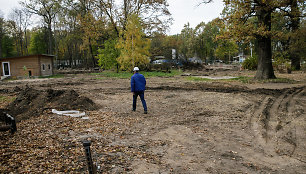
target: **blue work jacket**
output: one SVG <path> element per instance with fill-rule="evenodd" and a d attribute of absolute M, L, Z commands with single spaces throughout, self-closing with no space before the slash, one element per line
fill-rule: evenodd
<path fill-rule="evenodd" d="M 136 92 L 145 91 L 146 82 L 145 78 L 142 74 L 136 73 L 131 77 L 131 92 Z"/>

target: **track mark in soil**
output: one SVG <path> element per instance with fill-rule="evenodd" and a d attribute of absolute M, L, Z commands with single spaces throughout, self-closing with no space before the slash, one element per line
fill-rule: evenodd
<path fill-rule="evenodd" d="M 262 102 L 258 107 L 254 107 L 254 115 L 250 111 L 251 116 L 250 123 L 251 129 L 253 130 L 256 140 L 263 149 L 267 153 L 271 155 L 277 155 L 281 156 L 285 155 L 290 157 L 297 158 L 302 161 L 305 161 L 306 155 L 303 151 L 305 148 L 305 129 L 303 129 L 305 122 L 306 117 L 305 112 L 305 103 L 304 105 L 305 97 L 305 87 L 300 88 L 296 88 L 288 89 L 281 95 L 275 98 L 270 96 L 265 97 Z"/>
<path fill-rule="evenodd" d="M 255 89 L 251 89 L 244 87 L 236 86 L 232 85 L 226 86 L 218 84 L 197 83 L 196 83 L 188 83 L 181 86 L 170 86 L 170 85 L 154 87 L 150 86 L 147 87 L 147 90 L 161 90 L 176 91 L 180 90 L 184 91 L 197 90 L 211 92 L 230 93 L 241 93 L 256 94 L 260 94 L 272 96 L 279 96 L 283 94 L 285 92 L 289 90 L 290 91 L 294 90 L 297 88 L 287 89 L 267 89 L 261 88 Z"/>
<path fill-rule="evenodd" d="M 185 126 L 179 125 L 173 125 L 157 133 L 150 137 L 155 141 L 164 141 L 168 142 L 162 153 L 163 155 L 161 160 L 162 160 L 165 166 L 170 166 L 174 169 L 173 173 L 190 173 L 192 169 L 200 173 L 205 173 L 205 169 L 199 168 L 200 164 L 206 163 L 208 159 L 203 159 L 203 155 L 208 151 L 213 148 L 211 143 L 205 139 L 201 136 L 193 133 L 192 129 Z"/>

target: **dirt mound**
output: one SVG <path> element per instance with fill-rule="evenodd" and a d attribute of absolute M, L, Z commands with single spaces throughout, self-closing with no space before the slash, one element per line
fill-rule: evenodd
<path fill-rule="evenodd" d="M 90 99 L 86 97 L 81 96 L 73 90 L 55 90 L 51 89 L 43 90 L 38 90 L 31 88 L 27 87 L 24 89 L 20 89 L 19 93 L 16 99 L 12 103 L 8 105 L 7 109 L 10 114 L 18 121 L 30 118 L 30 117 L 37 116 L 43 113 L 43 111 L 47 109 L 68 110 L 95 110 L 99 107 Z"/>

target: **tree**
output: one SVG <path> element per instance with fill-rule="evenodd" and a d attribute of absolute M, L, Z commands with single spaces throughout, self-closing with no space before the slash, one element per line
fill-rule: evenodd
<path fill-rule="evenodd" d="M 273 35 L 273 31 L 271 31 L 271 16 L 274 11 L 278 8 L 282 7 L 283 5 L 280 0 L 276 1 L 270 0 L 252 0 L 248 1 L 236 0 L 229 0 L 225 1 L 226 7 L 225 9 L 224 20 L 228 30 L 225 33 L 229 36 L 234 36 L 238 40 L 249 40 L 255 37 L 258 47 L 258 65 L 257 72 L 255 76 L 256 79 L 265 79 L 276 78 L 273 71 L 272 62 L 272 57 L 271 40 Z M 255 19 L 255 25 L 251 20 Z"/>
<path fill-rule="evenodd" d="M 165 48 L 166 50 L 165 45 L 166 35 L 156 32 L 154 32 L 152 37 L 151 40 L 150 53 L 152 57 L 157 56 L 166 55 L 164 54 L 165 52 Z"/>
<path fill-rule="evenodd" d="M 303 0 L 289 0 L 289 6 L 290 11 L 288 12 L 287 13 L 290 19 L 290 30 L 291 32 L 289 38 L 289 56 L 291 60 L 291 64 L 292 68 L 296 70 L 300 70 L 300 62 L 301 58 L 299 54 L 298 55 L 297 50 L 295 46 L 300 46 L 295 44 L 296 43 L 297 43 L 299 39 L 299 37 L 298 35 L 302 34 L 299 29 L 300 27 L 300 23 L 301 19 L 299 19 L 303 16 L 300 9 L 301 8 L 304 13 L 305 1 Z"/>
<path fill-rule="evenodd" d="M 114 2 L 114 0 L 109 0 L 105 1 L 101 0 L 98 0 L 97 6 L 100 10 L 103 13 L 107 16 L 110 21 L 111 25 L 112 26 L 114 30 L 118 37 L 119 35 L 119 30 L 120 32 L 118 21 L 115 20 L 118 20 L 118 17 L 122 17 L 123 16 L 119 14 Z"/>
<path fill-rule="evenodd" d="M 168 36 L 165 38 L 163 43 L 164 47 L 163 55 L 165 55 L 165 57 L 171 59 L 169 58 L 173 58 L 173 56 L 175 56 L 175 59 L 178 59 L 179 56 L 178 55 L 179 46 L 181 45 L 181 40 L 179 39 L 179 35 L 171 35 L 173 36 Z M 175 49 L 176 50 L 175 55 L 173 55 L 172 54 L 172 49 Z"/>
<path fill-rule="evenodd" d="M 2 37 L 2 44 L 1 42 L 2 48 L 2 56 L 5 57 L 11 57 L 15 55 L 14 50 L 14 39 L 8 35 L 6 34 L 5 33 Z"/>
<path fill-rule="evenodd" d="M 16 45 L 15 44 L 18 56 L 19 55 L 23 55 L 28 54 L 28 50 L 27 45 L 28 47 L 27 32 L 27 27 L 28 27 L 30 22 L 29 21 L 31 14 L 24 9 L 17 9 L 15 8 L 10 14 L 10 22 L 9 20 L 11 34 L 14 36 Z"/>
<path fill-rule="evenodd" d="M 0 10 L 0 58 L 3 56 L 2 52 L 3 54 L 2 46 L 2 42 L 4 34 L 4 17 L 3 19 L 2 15 Z"/>
<path fill-rule="evenodd" d="M 153 34 L 151 40 L 150 53 L 152 58 L 154 59 L 155 56 L 163 56 L 167 59 L 172 59 L 173 57 L 172 53 L 172 49 L 178 50 L 178 38 L 176 35 L 172 36 L 168 36 L 162 33 L 156 32 L 154 33 Z M 175 57 L 177 57 L 176 55 Z"/>
<path fill-rule="evenodd" d="M 15 55 L 16 53 L 14 51 L 14 39 L 9 31 L 10 31 L 9 24 L 10 26 L 10 22 L 7 21 L 3 18 L 2 17 L 1 10 L 0 13 L 0 58 L 5 57 L 11 57 Z"/>
<path fill-rule="evenodd" d="M 203 60 L 212 60 L 215 56 L 215 51 L 217 47 L 217 43 L 216 38 L 218 34 L 219 36 L 219 30 L 220 30 L 216 23 L 217 19 L 214 20 L 206 24 L 202 22 L 203 23 L 198 24 L 195 29 L 196 34 L 195 43 L 195 51 L 198 56 Z"/>
<path fill-rule="evenodd" d="M 97 42 L 105 31 L 105 23 L 103 19 L 96 19 L 91 12 L 89 12 L 83 16 L 79 16 L 80 18 L 81 30 L 82 28 L 83 34 L 82 36 L 83 42 L 81 49 L 88 50 L 89 54 L 89 58 L 90 57 L 92 62 L 92 66 L 95 67 L 97 63 L 95 57 L 93 56 L 95 56 L 98 44 L 98 42 Z"/>
<path fill-rule="evenodd" d="M 123 30 L 126 30 L 127 25 L 129 16 L 133 14 L 137 14 L 143 21 L 143 26 L 144 32 L 148 33 L 152 33 L 156 31 L 161 32 L 165 32 L 169 25 L 172 21 L 171 14 L 168 9 L 169 3 L 168 5 L 167 0 L 122 0 L 121 3 L 115 3 L 115 0 L 98 0 L 97 6 L 100 10 L 103 13 L 107 16 L 110 22 L 119 37 L 120 28 L 122 27 Z"/>
<path fill-rule="evenodd" d="M 44 29 L 39 29 L 36 31 L 33 32 L 35 33 L 32 33 L 31 41 L 30 42 L 29 53 L 32 54 L 46 54 L 48 50 L 48 46 L 46 42 L 45 41 L 47 37 L 46 30 Z"/>
<path fill-rule="evenodd" d="M 6 23 L 7 30 L 7 34 L 11 36 L 13 38 L 14 42 L 15 49 L 17 54 L 17 56 L 21 56 L 23 54 L 21 53 L 22 47 L 22 40 L 23 40 L 22 36 L 22 32 L 20 32 L 19 28 L 16 23 L 15 21 L 9 20 Z"/>
<path fill-rule="evenodd" d="M 76 65 L 80 66 L 79 61 L 85 59 L 85 56 L 89 55 L 85 53 L 88 47 L 83 45 L 83 39 L 85 34 L 82 30 L 82 24 L 80 20 L 81 19 L 80 14 L 84 14 L 85 15 L 87 10 L 82 7 L 83 3 L 75 1 L 67 0 L 62 1 L 61 11 L 57 15 L 58 20 L 55 26 L 54 33 L 55 48 L 56 58 L 59 63 L 62 60 L 68 60 L 70 68 Z M 87 64 L 87 61 L 82 61 Z"/>
<path fill-rule="evenodd" d="M 303 20 L 300 25 L 299 29 L 293 33 L 292 32 L 291 39 L 295 42 L 291 42 L 291 43 L 289 47 L 290 52 L 294 53 L 299 59 L 306 61 L 306 26 L 306 21 L 304 20 Z M 298 65 L 294 65 L 294 62 L 293 64 L 293 68 L 297 68 L 294 70 L 298 70 L 300 65 L 298 62 Z"/>
<path fill-rule="evenodd" d="M 55 19 L 57 14 L 61 9 L 61 0 L 29 0 L 29 2 L 21 2 L 22 5 L 28 9 L 30 13 L 36 14 L 42 17 L 47 29 L 48 35 L 48 52 L 46 53 L 50 54 L 54 54 L 54 49 L 53 51 L 54 45 L 53 41 L 52 24 Z"/>
<path fill-rule="evenodd" d="M 146 38 L 141 24 L 141 20 L 137 14 L 133 14 L 128 17 L 128 19 L 126 29 L 123 33 L 123 37 L 120 37 L 117 46 L 120 50 L 120 55 L 117 60 L 120 63 L 121 69 L 130 70 L 132 70 L 134 66 L 140 66 L 144 67 L 145 65 L 149 63 L 149 58 L 150 40 Z"/>
<path fill-rule="evenodd" d="M 296 44 L 300 39 L 302 35 L 300 28 L 302 22 L 304 18 L 303 18 L 305 11 L 305 1 L 299 0 L 288 0 L 283 3 L 284 4 L 277 13 L 273 13 L 272 18 L 272 30 L 276 31 L 278 37 L 272 40 L 273 52 L 273 57 L 277 58 L 281 57 L 285 59 L 291 60 L 291 68 L 294 70 L 300 70 L 300 63 L 301 57 L 298 53 L 302 45 L 298 45 Z"/>
<path fill-rule="evenodd" d="M 194 42 L 195 34 L 193 29 L 191 28 L 189 23 L 188 23 L 184 25 L 184 27 L 181 32 L 179 36 L 181 43 L 179 48 L 179 52 L 186 60 L 189 57 L 193 57 L 195 55 L 194 46 Z"/>
<path fill-rule="evenodd" d="M 219 57 L 223 59 L 224 60 L 226 60 L 228 56 L 228 61 L 230 62 L 231 60 L 231 55 L 233 55 L 237 53 L 238 53 L 238 46 L 234 41 L 228 40 L 221 40 L 220 42 L 219 40 L 218 46 L 215 53 L 217 57 Z"/>
<path fill-rule="evenodd" d="M 110 69 L 114 67 L 118 62 L 117 63 L 117 58 L 118 58 L 120 53 L 118 49 L 116 48 L 116 44 L 117 44 L 116 40 L 114 40 L 110 39 L 110 40 L 105 41 L 103 50 L 102 48 L 98 49 L 98 53 L 97 57 L 99 66 L 103 68 L 104 69 Z"/>
<path fill-rule="evenodd" d="M 195 44 L 194 48 L 197 55 L 198 56 L 203 60 L 205 60 L 207 56 L 206 57 L 207 48 L 205 46 L 205 37 L 204 33 L 206 24 L 203 22 L 202 22 L 196 26 L 195 29 L 195 38 L 194 42 Z"/>

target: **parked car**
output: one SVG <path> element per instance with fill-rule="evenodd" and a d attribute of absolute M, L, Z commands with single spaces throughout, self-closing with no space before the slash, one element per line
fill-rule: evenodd
<path fill-rule="evenodd" d="M 158 59 L 160 60 L 156 60 L 151 63 L 155 64 L 158 64 L 171 63 L 171 60 L 165 59 Z"/>
<path fill-rule="evenodd" d="M 223 63 L 223 61 L 221 60 L 215 60 L 215 63 Z"/>

